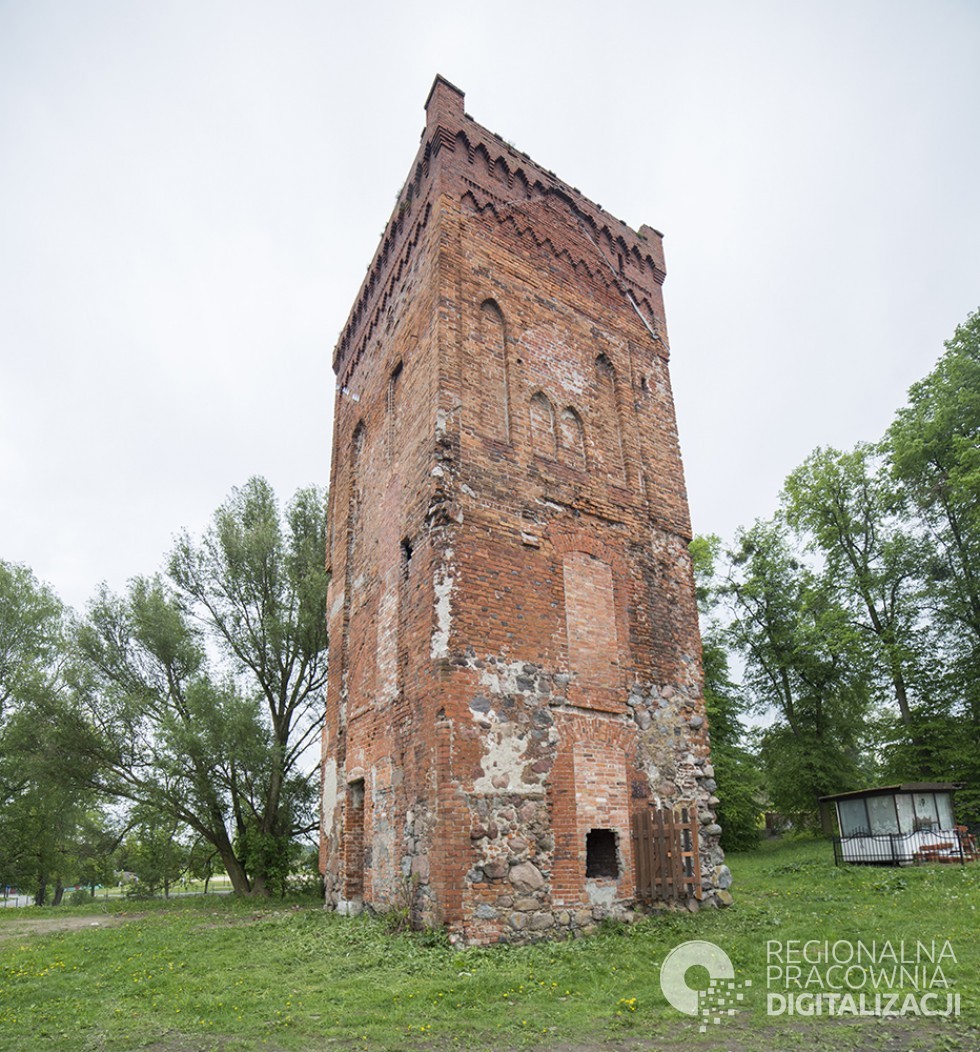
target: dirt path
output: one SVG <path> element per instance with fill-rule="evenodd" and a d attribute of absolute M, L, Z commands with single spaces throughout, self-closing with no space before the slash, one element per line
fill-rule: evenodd
<path fill-rule="evenodd" d="M 144 918 L 147 913 L 123 913 L 121 914 L 108 914 L 99 917 L 85 916 L 34 916 L 28 915 L 0 924 L 0 944 L 30 936 L 102 927 L 111 927 Z"/>

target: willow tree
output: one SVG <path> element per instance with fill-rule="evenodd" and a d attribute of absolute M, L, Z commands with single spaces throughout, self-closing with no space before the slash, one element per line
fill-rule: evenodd
<path fill-rule="evenodd" d="M 77 730 L 96 759 L 107 791 L 185 823 L 217 851 L 237 893 L 265 894 L 282 886 L 288 871 L 292 841 L 315 828 L 316 765 L 308 754 L 318 739 L 323 717 L 327 651 L 324 493 L 314 488 L 300 489 L 283 511 L 267 481 L 253 477 L 217 510 L 201 539 L 182 534 L 168 561 L 166 574 L 134 581 L 123 598 L 104 592 L 92 606 L 77 638 L 89 677 L 81 692 L 88 700 L 89 718 Z"/>

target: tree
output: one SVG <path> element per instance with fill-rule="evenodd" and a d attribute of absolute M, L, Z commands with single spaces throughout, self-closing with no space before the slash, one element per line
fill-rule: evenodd
<path fill-rule="evenodd" d="M 274 494 L 265 479 L 254 478 L 217 511 L 212 528 L 196 546 L 185 532 L 170 560 L 170 573 L 190 611 L 204 624 L 226 656 L 240 682 L 257 693 L 271 732 L 263 780 L 250 784 L 239 832 L 241 850 L 254 875 L 256 890 L 282 889 L 289 867 L 291 838 L 315 827 L 313 768 L 303 771 L 304 752 L 318 741 L 323 720 L 327 662 L 325 494 L 313 487 L 296 492 L 282 523 Z"/>
<path fill-rule="evenodd" d="M 788 523 L 809 539 L 809 548 L 822 556 L 837 593 L 868 639 L 874 669 L 881 668 L 903 724 L 910 729 L 914 718 L 910 686 L 920 664 L 918 573 L 923 554 L 921 545 L 910 532 L 905 497 L 884 472 L 877 448 L 861 443 L 850 452 L 818 448 L 786 479 L 783 506 Z"/>
<path fill-rule="evenodd" d="M 768 790 L 775 807 L 788 813 L 810 814 L 816 811 L 818 796 L 858 787 L 863 730 L 870 703 L 865 656 L 857 632 L 826 579 L 798 559 L 788 541 L 786 528 L 778 517 L 738 533 L 735 550 L 729 553 L 731 572 L 725 590 L 734 613 L 728 636 L 745 661 L 745 684 L 756 712 L 774 721 L 762 732 L 760 753 L 766 770 Z"/>
<path fill-rule="evenodd" d="M 701 629 L 705 703 L 711 740 L 711 755 L 718 787 L 715 793 L 719 799 L 717 816 L 722 829 L 722 845 L 727 850 L 737 851 L 751 849 L 758 841 L 757 821 L 761 811 L 764 792 L 758 761 L 745 746 L 745 731 L 742 721 L 746 704 L 731 678 L 723 628 L 717 618 L 720 599 L 720 588 L 715 567 L 721 552 L 721 540 L 716 536 L 695 536 L 690 545 L 695 577 Z"/>
<path fill-rule="evenodd" d="M 242 696 L 232 683 L 212 677 L 201 632 L 192 625 L 177 596 L 161 578 L 135 579 L 124 599 L 102 591 L 77 634 L 78 650 L 85 664 L 86 677 L 78 686 L 87 711 L 82 719 L 62 722 L 63 730 L 91 762 L 97 786 L 107 794 L 165 818 L 185 823 L 215 846 L 236 890 L 244 894 L 251 889 L 247 871 L 233 844 L 239 780 L 262 775 L 266 733 L 253 700 Z"/>
<path fill-rule="evenodd" d="M 49 588 L 39 583 L 31 572 L 24 567 L 0 561 L 0 813 L 26 786 L 25 772 L 14 756 L 10 736 L 18 717 L 46 695 L 60 689 L 61 664 L 66 616 L 62 604 Z"/>
<path fill-rule="evenodd" d="M 59 903 L 65 880 L 71 878 L 85 830 L 96 822 L 98 799 L 73 782 L 71 758 L 63 754 L 54 716 L 67 702 L 66 636 L 69 624 L 68 613 L 53 592 L 25 568 L 0 561 L 0 881 L 34 892 L 36 903 L 44 904 L 49 887 L 53 887 L 55 904 Z"/>
<path fill-rule="evenodd" d="M 123 599 L 102 591 L 76 636 L 88 677 L 78 685 L 88 713 L 71 731 L 76 741 L 84 742 L 105 791 L 187 826 L 216 849 L 237 893 L 265 894 L 282 886 L 290 840 L 313 826 L 315 764 L 305 763 L 304 752 L 317 738 L 323 716 L 326 663 L 324 502 L 317 489 L 299 490 L 283 516 L 267 482 L 254 478 L 220 507 L 200 544 L 183 535 L 169 561 L 169 576 L 135 580 Z"/>
<path fill-rule="evenodd" d="M 932 553 L 923 563 L 924 597 L 934 632 L 931 638 L 932 683 L 923 736 L 931 742 L 936 774 L 971 783 L 969 793 L 959 796 L 973 818 L 980 816 L 980 658 L 980 311 L 972 313 L 956 330 L 931 374 L 910 387 L 908 404 L 899 410 L 884 443 L 894 478 L 903 486 L 917 512 Z"/>
<path fill-rule="evenodd" d="M 110 860 L 115 841 L 107 816 L 91 803 L 91 793 L 78 793 L 67 787 L 60 787 L 55 791 L 42 783 L 32 781 L 31 787 L 8 808 L 5 819 L 6 866 L 0 882 L 17 886 L 23 894 L 33 894 L 35 905 L 60 905 L 66 887 L 81 883 L 91 886 L 105 881 L 111 874 Z"/>
<path fill-rule="evenodd" d="M 174 818 L 161 815 L 157 810 L 138 807 L 134 811 L 130 827 L 116 853 L 116 867 L 135 876 L 135 887 L 131 893 L 139 897 L 152 897 L 163 891 L 164 897 L 169 898 L 170 888 L 187 870 L 192 849 L 187 843 L 186 829 Z"/>
<path fill-rule="evenodd" d="M 935 614 L 963 644 L 965 663 L 976 673 L 980 642 L 980 310 L 958 328 L 932 373 L 910 388 L 908 405 L 899 410 L 888 432 L 887 445 L 893 471 L 917 506 L 937 552 L 929 573 Z M 976 717 L 980 717 L 980 693 L 973 689 L 968 698 Z"/>

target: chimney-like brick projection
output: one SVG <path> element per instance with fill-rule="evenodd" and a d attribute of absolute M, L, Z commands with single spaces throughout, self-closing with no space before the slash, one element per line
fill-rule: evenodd
<path fill-rule="evenodd" d="M 661 234 L 647 225 L 633 230 L 464 114 L 462 92 L 438 76 L 427 101 L 422 143 L 335 350 L 336 400 L 329 512 L 329 593 L 330 665 L 322 756 L 321 862 L 328 904 L 345 913 L 406 907 L 418 924 L 446 925 L 454 939 L 477 943 L 571 936 L 637 908 L 631 818 L 642 809 L 687 806 L 698 815 L 701 885 L 690 907 L 728 903 L 702 694 L 701 652 L 688 541 L 690 526 L 669 376 L 662 292 L 665 274 Z"/>

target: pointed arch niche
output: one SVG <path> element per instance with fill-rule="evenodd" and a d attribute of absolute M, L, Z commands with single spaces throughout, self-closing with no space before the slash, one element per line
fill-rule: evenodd
<path fill-rule="evenodd" d="M 510 400 L 508 374 L 506 324 L 502 310 L 493 298 L 483 300 L 480 308 L 477 338 L 477 349 L 472 377 L 472 391 L 478 410 L 474 415 L 479 433 L 486 437 L 510 443 Z"/>
<path fill-rule="evenodd" d="M 568 466 L 580 470 L 585 470 L 587 466 L 585 443 L 584 427 L 581 417 L 573 407 L 568 406 L 560 413 L 558 433 L 560 461 Z"/>
<path fill-rule="evenodd" d="M 554 414 L 550 401 L 543 392 L 537 391 L 530 398 L 530 428 L 532 453 L 552 460 L 556 459 L 556 442 Z"/>
<path fill-rule="evenodd" d="M 596 430 L 599 450 L 606 469 L 618 482 L 624 483 L 626 479 L 622 429 L 619 406 L 617 374 L 612 362 L 605 353 L 600 353 L 595 360 L 595 364 L 600 416 Z"/>

